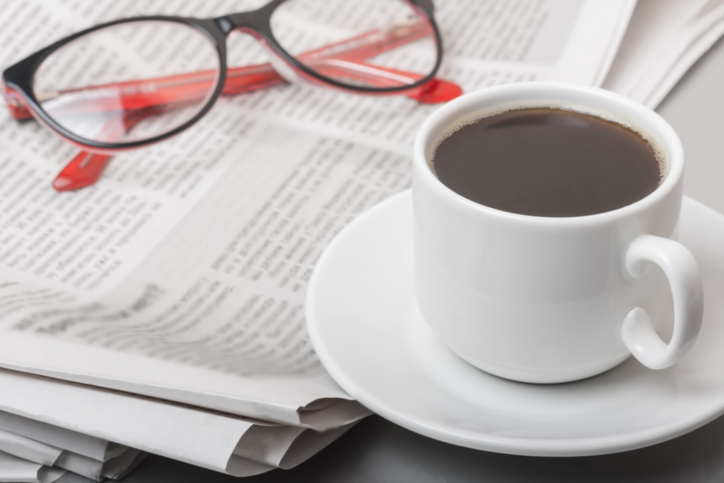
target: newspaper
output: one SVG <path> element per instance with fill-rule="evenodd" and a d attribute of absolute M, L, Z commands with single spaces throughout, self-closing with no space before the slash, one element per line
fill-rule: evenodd
<path fill-rule="evenodd" d="M 0 267 L 0 365 L 6 368 L 177 402 L 289 427 L 337 431 L 369 413 L 338 387 L 320 364 L 307 337 L 303 315 L 306 284 L 318 256 L 335 233 L 365 209 L 409 186 L 410 145 L 419 124 L 437 108 L 405 97 L 358 96 L 300 83 L 222 99 L 200 123 L 168 142 L 115 156 L 98 185 L 72 193 L 55 193 L 49 186 L 56 173 L 75 155 L 75 149 L 35 123 L 17 123 L 0 110 Z M 556 80 L 599 86 L 609 69 L 635 4 L 635 0 L 515 0 L 511 1 L 449 0 L 438 2 L 436 16 L 444 39 L 445 59 L 439 76 L 457 83 L 466 91 L 506 82 Z M 209 17 L 241 10 L 261 2 L 223 1 L 211 3 L 172 1 L 6 1 L 0 10 L 0 66 L 7 66 L 61 36 L 102 21 L 135 14 L 167 14 Z M 142 427 L 151 414 L 128 399 L 127 415 L 139 422 L 133 429 L 113 423 L 109 412 L 86 414 L 71 427 L 77 431 L 229 473 L 229 448 L 204 447 L 171 429 L 166 434 L 144 435 Z M 37 400 L 23 408 L 20 400 L 6 408 L 8 392 L 1 391 L 0 409 L 68 428 L 69 417 L 60 412 L 46 417 L 50 402 Z M 216 428 L 224 434 L 237 427 L 229 446 L 253 427 L 249 421 L 237 417 L 232 425 Z M 275 462 L 243 457 L 240 465 L 272 467 Z M 69 398 L 65 411 L 76 404 Z"/>
<path fill-rule="evenodd" d="M 720 0 L 639 0 L 618 54 L 604 83 L 603 87 L 625 95 L 655 109 L 670 90 L 701 55 L 707 51 L 724 33 L 724 3 Z"/>

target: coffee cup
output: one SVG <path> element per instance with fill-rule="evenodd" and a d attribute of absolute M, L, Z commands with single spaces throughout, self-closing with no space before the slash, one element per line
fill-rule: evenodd
<path fill-rule="evenodd" d="M 692 348 L 702 323 L 703 291 L 698 266 L 692 254 L 673 238 L 677 227 L 683 194 L 684 155 L 681 144 L 672 127 L 653 111 L 629 99 L 605 90 L 564 84 L 531 82 L 492 87 L 462 96 L 439 109 L 422 125 L 415 140 L 413 166 L 414 242 L 414 272 L 416 303 L 422 316 L 438 336 L 457 355 L 479 369 L 507 379 L 535 383 L 561 383 L 589 377 L 611 369 L 632 355 L 646 367 L 660 370 L 672 366 Z M 456 141 L 450 133 L 462 124 L 489 114 L 540 106 L 588 113 L 633 128 L 657 148 L 665 164 L 665 176 L 654 190 L 637 201 L 608 211 L 580 216 L 545 216 L 516 213 L 478 203 L 450 189 L 435 175 L 433 159 L 441 140 Z M 658 333 L 668 311 L 673 313 L 671 340 L 665 341 Z"/>

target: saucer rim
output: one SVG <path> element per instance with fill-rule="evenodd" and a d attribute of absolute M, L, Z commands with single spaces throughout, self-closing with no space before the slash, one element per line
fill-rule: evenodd
<path fill-rule="evenodd" d="M 365 390 L 337 364 L 325 345 L 319 323 L 314 315 L 321 300 L 316 294 L 319 289 L 319 279 L 323 278 L 328 264 L 334 263 L 337 247 L 344 244 L 368 219 L 383 216 L 394 205 L 407 203 L 412 211 L 411 190 L 405 190 L 372 207 L 360 215 L 335 236 L 319 258 L 309 282 L 305 306 L 308 333 L 319 359 L 335 381 L 351 396 L 373 412 L 407 429 L 444 442 L 474 449 L 514 455 L 568 457 L 601 455 L 633 450 L 660 443 L 683 435 L 705 425 L 724 414 L 724 400 L 703 411 L 696 411 L 684 417 L 679 417 L 667 424 L 612 435 L 583 438 L 549 439 L 492 435 L 468 430 L 455 431 L 441 424 L 409 415 L 385 404 L 379 397 Z M 699 209 L 703 208 L 712 211 L 710 207 L 685 196 L 682 204 L 693 203 Z M 410 304 L 410 299 L 400 303 Z M 575 381 L 567 384 L 576 384 L 581 381 Z"/>

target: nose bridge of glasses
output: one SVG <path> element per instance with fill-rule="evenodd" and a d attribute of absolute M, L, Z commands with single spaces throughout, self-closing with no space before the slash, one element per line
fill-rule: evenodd
<path fill-rule="evenodd" d="M 230 14 L 214 19 L 224 34 L 228 35 L 232 30 L 242 30 L 250 33 L 255 32 L 267 38 L 270 34 L 269 23 L 272 13 L 277 6 L 285 0 L 275 0 L 255 10 Z"/>
<path fill-rule="evenodd" d="M 226 36 L 232 31 L 237 31 L 245 33 L 255 38 L 263 47 L 267 52 L 269 62 L 274 70 L 284 79 L 290 82 L 300 81 L 300 76 L 273 47 L 274 41 L 270 26 L 270 18 L 275 8 L 286 0 L 273 0 L 262 7 L 256 10 L 231 14 L 215 19 L 216 23 Z"/>
<path fill-rule="evenodd" d="M 266 52 L 269 64 L 282 78 L 288 82 L 296 82 L 305 80 L 293 67 L 289 65 L 287 60 L 282 57 L 275 49 L 271 47 L 267 37 L 256 29 L 246 26 L 241 26 L 232 30 L 245 33 L 255 38 L 261 45 Z"/>
<path fill-rule="evenodd" d="M 424 7 L 430 13 L 434 13 L 435 9 L 434 0 L 415 0 L 415 3 L 420 6 Z"/>

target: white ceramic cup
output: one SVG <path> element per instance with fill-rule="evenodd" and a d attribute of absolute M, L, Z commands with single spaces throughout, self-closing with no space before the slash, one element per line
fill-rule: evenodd
<path fill-rule="evenodd" d="M 417 304 L 423 317 L 450 349 L 469 363 L 485 371 L 512 380 L 540 383 L 566 382 L 596 375 L 617 365 L 633 354 L 643 365 L 656 370 L 674 365 L 692 346 L 698 334 L 703 316 L 703 291 L 697 263 L 689 251 L 671 237 L 677 225 L 682 201 L 684 160 L 682 146 L 674 130 L 655 112 L 626 98 L 604 90 L 562 84 L 533 82 L 499 86 L 464 95 L 439 109 L 422 126 L 415 139 L 413 169 L 414 235 L 414 264 Z M 460 122 L 497 110 L 525 106 L 562 106 L 617 119 L 643 133 L 664 153 L 669 171 L 660 186 L 648 196 L 628 206 L 599 214 L 568 218 L 528 216 L 493 209 L 464 198 L 441 183 L 429 168 L 433 151 L 442 136 Z M 664 342 L 656 332 L 673 298 L 673 331 L 669 342 Z M 646 274 L 652 264 L 658 265 L 666 276 Z"/>

